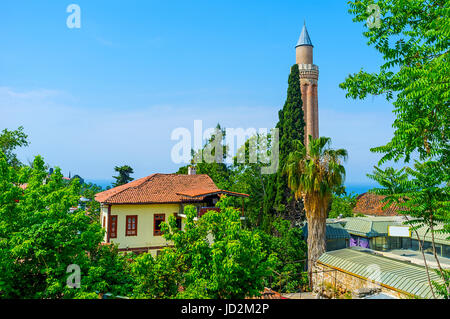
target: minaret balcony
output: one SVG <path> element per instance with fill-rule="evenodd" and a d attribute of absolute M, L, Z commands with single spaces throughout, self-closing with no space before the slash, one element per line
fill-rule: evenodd
<path fill-rule="evenodd" d="M 319 71 L 319 67 L 317 65 L 313 64 L 299 64 L 299 68 L 300 70 L 311 71 L 317 71 L 317 72 Z"/>

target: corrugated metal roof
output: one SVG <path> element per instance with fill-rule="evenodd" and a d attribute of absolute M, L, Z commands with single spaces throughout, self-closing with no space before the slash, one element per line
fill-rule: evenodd
<path fill-rule="evenodd" d="M 351 274 L 367 279 L 374 274 L 374 269 L 379 269 L 379 275 L 376 281 L 388 288 L 404 292 L 422 298 L 432 298 L 432 294 L 428 282 L 425 267 L 373 254 L 370 250 L 365 249 L 358 247 L 354 247 L 326 252 L 320 257 L 318 261 L 323 264 L 330 267 L 339 269 Z M 434 271 L 430 270 L 430 274 L 431 280 L 442 283 L 442 280 Z"/>
<path fill-rule="evenodd" d="M 442 224 L 434 227 L 434 229 L 438 231 L 439 232 L 434 232 L 434 235 L 435 243 L 447 245 L 450 245 L 450 238 L 449 240 L 450 234 L 446 233 L 442 233 L 443 226 Z M 420 239 L 423 240 L 425 235 L 425 241 L 427 241 L 431 242 L 432 238 L 431 231 L 426 231 L 430 228 L 425 226 L 424 226 L 416 230 L 417 231 Z M 417 236 L 415 231 L 411 231 L 411 236 L 413 239 L 417 239 Z"/>
<path fill-rule="evenodd" d="M 350 237 L 349 233 L 345 230 L 341 224 L 337 222 L 327 222 L 326 227 L 326 238 L 327 240 L 334 239 L 345 239 L 350 238 Z M 307 222 L 303 228 L 303 234 L 306 239 L 308 235 Z"/>
<path fill-rule="evenodd" d="M 352 218 L 347 218 L 347 220 L 344 229 L 349 233 L 355 235 L 367 237 L 388 236 L 388 226 L 394 225 L 398 225 L 402 224 L 402 223 L 392 218 L 379 218 L 367 217 L 356 217 Z"/>

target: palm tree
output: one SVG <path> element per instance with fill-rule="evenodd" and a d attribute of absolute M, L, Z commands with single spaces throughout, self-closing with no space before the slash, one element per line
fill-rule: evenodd
<path fill-rule="evenodd" d="M 347 158 L 347 151 L 343 149 L 334 150 L 330 148 L 331 139 L 326 137 L 320 137 L 314 140 L 310 135 L 308 147 L 304 147 L 301 141 L 295 141 L 296 145 L 296 150 L 290 154 L 284 168 L 284 172 L 288 177 L 288 185 L 295 195 L 296 199 L 302 198 L 304 203 L 308 225 L 308 267 L 310 282 L 315 263 L 320 256 L 326 251 L 326 222 L 328 206 L 332 196 L 333 191 L 337 190 L 342 185 L 345 178 L 345 169 L 341 163 Z"/>

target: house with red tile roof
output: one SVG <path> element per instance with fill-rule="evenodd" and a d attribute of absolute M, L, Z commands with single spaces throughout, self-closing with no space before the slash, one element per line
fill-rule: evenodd
<path fill-rule="evenodd" d="M 161 234 L 161 223 L 167 221 L 170 216 L 176 216 L 179 229 L 183 228 L 184 206 L 189 205 L 195 205 L 200 216 L 209 210 L 219 210 L 214 206 L 222 195 L 241 197 L 248 197 L 248 195 L 219 189 L 208 175 L 202 174 L 153 174 L 148 176 L 97 194 L 95 199 L 101 204 L 100 220 L 106 232 L 104 240 L 105 243 L 117 243 L 120 251 L 149 252 L 155 254 L 161 249 L 169 245 Z"/>
<path fill-rule="evenodd" d="M 382 200 L 386 197 L 384 196 L 366 192 L 362 194 L 357 197 L 357 202 L 355 207 L 352 211 L 356 214 L 360 214 L 372 216 L 396 216 L 401 215 L 399 206 L 393 203 L 384 210 L 383 211 L 383 207 L 387 204 Z"/>

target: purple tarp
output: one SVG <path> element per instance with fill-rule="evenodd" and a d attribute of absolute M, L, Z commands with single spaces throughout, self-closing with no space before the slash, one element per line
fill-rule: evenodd
<path fill-rule="evenodd" d="M 353 235 L 350 239 L 349 246 L 352 247 L 357 246 L 365 248 L 370 248 L 369 245 L 369 239 L 360 237 L 353 237 Z"/>
<path fill-rule="evenodd" d="M 365 248 L 369 248 L 369 240 L 366 238 L 360 238 L 359 242 L 359 246 Z"/>

